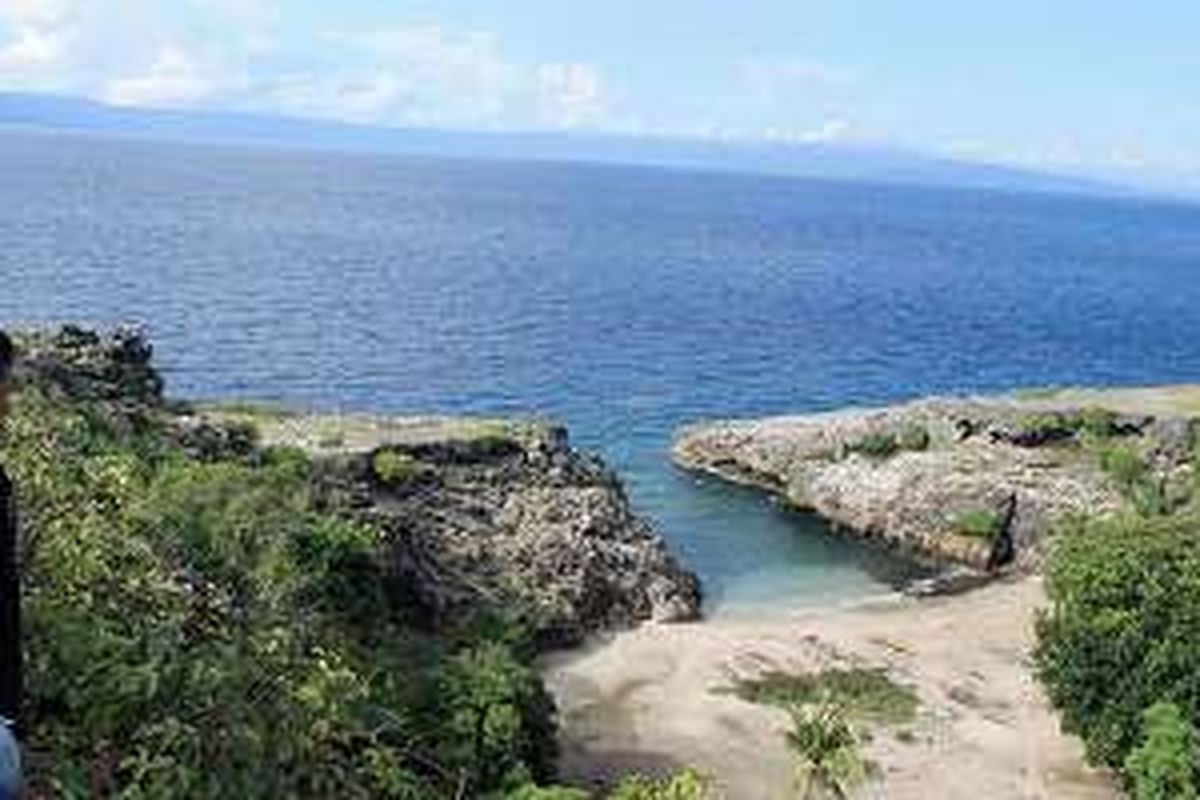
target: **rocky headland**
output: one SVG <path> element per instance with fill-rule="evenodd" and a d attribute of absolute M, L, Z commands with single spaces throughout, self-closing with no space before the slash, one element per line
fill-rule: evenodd
<path fill-rule="evenodd" d="M 1056 520 L 1076 513 L 1103 514 L 1136 502 L 1170 502 L 1175 488 L 1189 485 L 1193 419 L 1200 416 L 1200 388 L 1184 386 L 1147 389 L 1093 390 L 1051 390 L 988 398 L 932 398 L 887 408 L 861 409 L 757 420 L 708 422 L 683 429 L 674 444 L 673 457 L 679 466 L 766 490 L 796 508 L 816 512 L 844 529 L 940 562 L 959 565 L 983 574 L 1010 567 L 1031 568 L 1038 564 L 1040 543 Z M 1125 474 L 1125 465 L 1145 465 L 1144 474 Z"/>
<path fill-rule="evenodd" d="M 271 447 L 302 450 L 316 464 L 314 492 L 319 502 L 382 530 L 390 582 L 433 629 L 454 623 L 481 611 L 511 611 L 530 621 L 546 646 L 572 644 L 595 631 L 633 626 L 643 621 L 673 622 L 696 618 L 700 607 L 699 580 L 676 561 L 649 523 L 632 511 L 620 480 L 598 457 L 572 448 L 565 427 L 536 420 L 302 414 L 288 409 L 242 403 L 194 404 L 166 399 L 162 377 L 152 364 L 153 349 L 139 330 L 126 328 L 104 333 L 69 327 L 18 335 L 21 377 L 52 388 L 68 399 L 93 401 L 122 426 L 164 428 L 191 456 L 200 459 L 251 458 Z"/>

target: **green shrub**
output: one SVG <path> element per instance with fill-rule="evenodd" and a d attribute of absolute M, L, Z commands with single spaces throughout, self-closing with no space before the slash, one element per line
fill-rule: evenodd
<path fill-rule="evenodd" d="M 915 716 L 919 701 L 914 691 L 893 681 L 884 669 L 854 667 L 826 669 L 820 672 L 795 674 L 776 671 L 738 680 L 732 688 L 733 693 L 746 701 L 789 708 L 799 707 L 822 701 L 832 702 L 856 720 L 893 724 L 909 723 Z"/>
<path fill-rule="evenodd" d="M 1104 448 L 1100 454 L 1100 460 L 1101 468 L 1124 490 L 1130 490 L 1140 483 L 1146 476 L 1148 469 L 1140 454 L 1135 450 L 1127 446 L 1118 445 Z"/>
<path fill-rule="evenodd" d="M 1018 419 L 1018 426 L 1021 431 L 1033 434 L 1053 434 L 1072 427 L 1069 422 L 1059 413 L 1034 413 L 1024 415 Z"/>
<path fill-rule="evenodd" d="M 899 441 L 895 434 L 884 432 L 870 432 L 847 445 L 847 450 L 854 453 L 858 453 L 871 458 L 882 459 L 892 456 L 900 449 Z"/>
<path fill-rule="evenodd" d="M 931 437 L 927 428 L 923 426 L 914 424 L 905 427 L 901 432 L 898 438 L 898 445 L 900 449 L 910 451 L 925 451 L 930 445 L 931 441 Z"/>
<path fill-rule="evenodd" d="M 124 425 L 111 408 L 53 400 L 32 387 L 21 392 L 0 459 L 15 478 L 30 536 L 25 600 L 28 714 L 31 789 L 34 796 L 438 798 L 488 796 L 517 780 L 546 778 L 554 745 L 552 709 L 526 656 L 503 642 L 425 634 L 405 627 L 407 612 L 387 596 L 377 532 L 316 508 L 310 495 L 314 466 L 297 451 L 272 450 L 253 460 L 202 462 L 189 459 L 156 424 Z"/>
<path fill-rule="evenodd" d="M 792 728 L 787 734 L 788 745 L 798 757 L 798 785 L 804 798 L 821 797 L 848 798 L 853 790 L 865 782 L 869 775 L 869 765 L 861 754 L 859 738 L 842 711 L 835 703 L 824 702 L 792 709 Z"/>
<path fill-rule="evenodd" d="M 386 486 L 401 486 L 414 480 L 428 472 L 428 467 L 424 464 L 410 455 L 396 450 L 381 450 L 372 457 L 372 469 L 377 479 Z"/>
<path fill-rule="evenodd" d="M 1077 416 L 1076 427 L 1080 432 L 1097 439 L 1105 439 L 1113 436 L 1118 432 L 1117 415 L 1109 410 L 1097 407 L 1090 407 L 1082 410 Z"/>
<path fill-rule="evenodd" d="M 962 536 L 990 541 L 994 540 L 1002 533 L 1003 519 L 1001 515 L 992 509 L 975 509 L 958 514 L 954 519 L 953 523 L 955 532 Z"/>
<path fill-rule="evenodd" d="M 1143 518 L 1130 515 L 1114 519 L 1076 520 L 1065 525 L 1054 542 L 1046 567 L 1046 588 L 1052 605 L 1038 620 L 1036 662 L 1051 699 L 1062 711 L 1065 728 L 1081 735 L 1093 760 L 1119 768 L 1141 739 L 1142 711 L 1162 699 L 1176 704 L 1190 725 L 1200 720 L 1200 639 L 1197 635 L 1200 606 L 1200 522 L 1193 513 L 1166 517 Z"/>
<path fill-rule="evenodd" d="M 1176 704 L 1159 702 L 1150 707 L 1143 716 L 1143 742 L 1131 752 L 1125 763 L 1125 769 L 1136 800 L 1194 800 L 1198 797 L 1197 782 L 1200 759 L 1195 727 L 1186 719 Z"/>
<path fill-rule="evenodd" d="M 1110 446 L 1100 451 L 1101 468 L 1110 475 L 1122 493 L 1131 504 L 1135 511 L 1144 516 L 1154 516 L 1169 513 L 1172 503 L 1168 501 L 1165 482 L 1153 475 L 1140 454 L 1129 446 Z"/>
<path fill-rule="evenodd" d="M 714 798 L 707 780 L 696 771 L 686 770 L 674 776 L 662 779 L 653 779 L 641 777 L 632 777 L 622 781 L 609 797 L 609 800 L 704 800 Z"/>

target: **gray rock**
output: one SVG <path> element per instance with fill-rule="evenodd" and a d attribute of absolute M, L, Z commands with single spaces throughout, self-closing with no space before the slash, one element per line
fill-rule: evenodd
<path fill-rule="evenodd" d="M 1047 529 L 1066 514 L 1114 512 L 1127 504 L 1116 485 L 1101 469 L 1096 452 L 1086 447 L 1080 408 L 1023 402 L 1013 398 L 935 398 L 899 406 L 757 420 L 706 423 L 683 429 L 676 439 L 672 457 L 680 466 L 764 489 L 801 508 L 812 510 L 859 534 L 879 538 L 922 555 L 988 572 L 1015 561 L 1019 566 L 1035 566 Z M 919 450 L 877 448 L 873 458 L 862 442 L 893 436 L 916 425 L 929 433 L 928 447 Z M 1150 418 L 1128 414 L 1112 416 L 1112 431 L 1144 451 L 1149 445 Z M 996 520 L 996 530 L 989 535 L 973 534 L 962 522 L 965 515 Z M 1172 431 L 1171 441 L 1182 442 L 1188 423 L 1157 421 L 1157 429 Z M 1061 425 L 1045 425 L 1046 414 L 1063 421 Z M 1035 411 L 1044 422 L 1029 422 Z"/>

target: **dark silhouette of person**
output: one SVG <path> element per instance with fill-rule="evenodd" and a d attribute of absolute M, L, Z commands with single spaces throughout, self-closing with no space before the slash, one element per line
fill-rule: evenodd
<path fill-rule="evenodd" d="M 21 762 L 18 738 L 21 734 L 22 677 L 20 571 L 20 553 L 12 484 L 0 464 L 0 800 L 10 800 L 19 796 L 21 789 Z M 15 358 L 15 349 L 12 340 L 0 331 L 0 433 L 8 414 L 12 375 Z"/>

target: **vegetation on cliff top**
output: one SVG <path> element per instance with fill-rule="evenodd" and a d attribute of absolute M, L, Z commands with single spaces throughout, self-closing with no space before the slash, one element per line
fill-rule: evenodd
<path fill-rule="evenodd" d="M 92 360 L 94 339 L 72 331 L 59 342 L 65 362 L 27 368 L 0 456 L 18 483 L 25 530 L 28 771 L 34 797 L 386 797 L 423 799 L 521 796 L 555 777 L 554 707 L 530 662 L 534 652 L 520 622 L 496 612 L 451 629 L 431 631 L 417 617 L 382 562 L 380 532 L 314 500 L 314 467 L 299 450 L 246 448 L 243 435 L 209 437 L 201 447 L 173 425 L 150 372 Z M 628 798 L 687 797 L 647 783 Z M 145 392 L 124 391 L 132 380 Z"/>
<path fill-rule="evenodd" d="M 1062 710 L 1065 727 L 1082 735 L 1091 759 L 1121 771 L 1138 799 L 1195 797 L 1200 773 L 1196 731 L 1200 724 L 1200 528 L 1200 504 L 1195 497 L 1163 502 L 1162 482 L 1153 478 L 1141 456 L 1128 448 L 1101 449 L 1103 464 L 1133 500 L 1131 511 L 1116 517 L 1072 520 L 1061 526 L 1046 568 L 1046 583 L 1052 606 L 1038 621 L 1037 666 L 1054 702 Z M 1196 481 L 1196 457 L 1185 467 Z"/>

